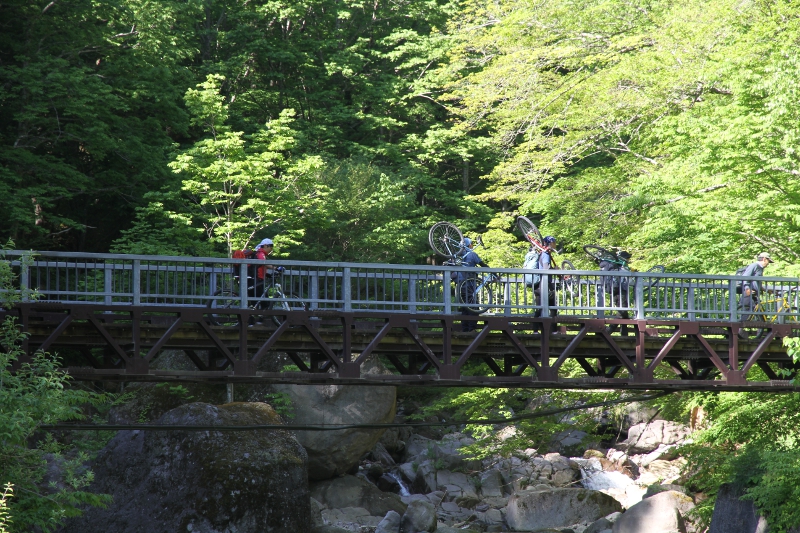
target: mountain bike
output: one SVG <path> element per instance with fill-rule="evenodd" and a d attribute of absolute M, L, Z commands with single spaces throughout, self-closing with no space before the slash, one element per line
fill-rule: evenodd
<path fill-rule="evenodd" d="M 276 268 L 272 274 L 265 276 L 263 289 L 260 295 L 254 298 L 248 298 L 248 308 L 254 310 L 277 310 L 286 311 L 307 310 L 308 306 L 306 302 L 301 301 L 299 297 L 291 293 L 284 293 L 281 285 L 276 278 L 281 274 Z M 207 308 L 224 310 L 229 309 L 237 309 L 241 307 L 241 302 L 239 282 L 239 276 L 234 276 L 235 285 L 230 289 L 218 289 L 207 303 Z M 211 323 L 215 325 L 229 326 L 238 324 L 238 317 L 234 314 L 227 314 L 223 312 L 211 314 Z M 285 316 L 277 315 L 269 315 L 270 320 L 279 327 L 285 320 Z M 254 279 L 248 275 L 247 280 L 248 294 L 253 294 L 255 289 Z M 264 315 L 255 314 L 251 316 L 252 324 L 260 323 Z"/>
<path fill-rule="evenodd" d="M 492 309 L 505 305 L 505 285 L 497 274 L 490 273 L 488 274 L 480 274 L 475 278 L 470 278 L 463 280 L 457 284 L 457 296 L 461 302 L 462 291 L 467 284 L 474 284 L 475 289 L 472 300 L 462 303 L 469 308 L 480 315 Z"/>
<path fill-rule="evenodd" d="M 786 290 L 776 290 L 766 298 L 759 300 L 752 310 L 743 310 L 741 314 L 750 313 L 744 316 L 744 320 L 745 324 L 754 322 L 775 324 L 780 323 L 785 323 L 798 324 L 800 318 L 798 315 L 800 300 L 800 295 L 797 287 Z M 753 330 L 753 339 L 760 339 L 769 328 L 768 327 L 747 327 L 746 332 L 749 337 L 749 332 Z"/>
<path fill-rule="evenodd" d="M 432 249 L 438 254 L 444 257 L 455 259 L 460 259 L 464 249 L 463 242 L 463 235 L 459 228 L 450 222 L 442 221 L 433 225 L 429 231 L 429 243 Z"/>
<path fill-rule="evenodd" d="M 558 277 L 560 278 L 557 282 L 563 290 L 573 295 L 580 285 L 581 280 L 579 275 L 565 274 Z M 568 260 L 563 260 L 560 266 L 561 270 L 576 270 L 572 262 Z"/>
<path fill-rule="evenodd" d="M 596 245 L 585 245 L 583 248 L 588 255 L 599 262 L 605 261 L 620 266 L 619 270 L 631 272 L 636 271 L 630 267 L 626 258 L 621 256 L 619 252 L 612 251 Z M 659 277 L 646 277 L 644 278 L 633 278 L 631 285 L 635 285 L 641 279 L 641 283 L 643 283 L 645 288 L 651 288 L 657 285 L 661 278 Z M 666 269 L 664 265 L 654 265 L 648 269 L 645 273 L 664 273 Z"/>

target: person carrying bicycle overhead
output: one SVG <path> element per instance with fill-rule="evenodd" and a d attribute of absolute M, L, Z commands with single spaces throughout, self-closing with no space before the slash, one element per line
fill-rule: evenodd
<path fill-rule="evenodd" d="M 545 236 L 542 241 L 543 248 L 539 255 L 537 269 L 546 270 L 555 268 L 553 263 L 552 254 L 556 247 L 556 238 L 553 236 Z M 548 292 L 549 315 L 551 319 L 557 317 L 556 300 L 556 276 L 548 275 Z M 542 306 L 541 284 L 539 281 L 534 287 L 535 302 L 537 306 Z M 542 309 L 540 308 L 535 311 L 534 317 L 542 317 Z M 554 322 L 552 325 L 552 332 L 558 332 L 558 326 Z"/>
<path fill-rule="evenodd" d="M 612 306 L 617 307 L 616 313 L 619 318 L 624 319 L 630 319 L 630 312 L 626 309 L 629 305 L 629 285 L 627 276 L 606 276 L 603 282 L 603 300 L 605 300 L 605 294 L 610 294 L 611 298 Z M 631 254 L 623 250 L 616 253 L 619 262 L 604 260 L 599 261 L 599 266 L 601 271 L 609 272 L 614 271 L 621 271 L 631 258 Z M 611 324 L 606 328 L 609 333 L 615 332 L 618 328 L 618 324 Z M 623 325 L 620 331 L 621 335 L 628 336 L 627 325 Z"/>
<path fill-rule="evenodd" d="M 460 287 L 460 301 L 464 304 L 476 304 L 477 280 L 475 274 L 460 269 L 457 274 L 457 286 Z M 471 239 L 465 237 L 462 242 L 464 252 L 461 258 L 461 267 L 489 267 L 473 250 L 474 245 Z M 462 332 L 474 331 L 477 326 L 477 321 L 462 321 Z M 460 312 L 465 315 L 477 315 L 480 313 L 466 306 L 460 307 Z"/>
<path fill-rule="evenodd" d="M 759 293 L 763 292 L 761 281 L 754 278 L 763 276 L 763 271 L 769 264 L 774 262 L 771 258 L 770 254 L 766 252 L 762 252 L 757 257 L 757 261 L 749 265 L 741 275 L 751 277 L 751 279 L 747 279 L 743 281 L 741 290 L 742 294 L 738 307 L 744 311 L 752 311 L 759 302 Z M 748 320 L 750 315 L 743 315 L 742 320 Z M 740 336 L 744 336 L 745 332 L 740 331 Z"/>

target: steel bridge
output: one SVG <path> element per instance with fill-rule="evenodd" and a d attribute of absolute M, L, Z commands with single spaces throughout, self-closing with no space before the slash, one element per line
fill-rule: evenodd
<path fill-rule="evenodd" d="M 736 288 L 742 277 L 694 274 L 543 270 L 539 306 L 522 269 L 463 269 L 459 267 L 307 262 L 270 260 L 269 264 L 286 268 L 276 279 L 283 291 L 270 300 L 268 310 L 238 285 L 258 262 L 232 259 L 12 251 L 5 254 L 17 277 L 11 296 L 19 301 L 1 314 L 15 316 L 24 334 L 25 363 L 38 350 L 58 352 L 68 373 L 78 380 L 257 382 L 559 388 L 793 391 L 798 368 L 780 341 L 800 330 L 797 296 L 800 292 L 798 279 L 762 277 L 764 309 L 739 310 Z M 461 270 L 479 278 L 476 302 L 464 304 L 450 276 Z M 477 331 L 461 332 L 461 321 L 477 320 Z M 389 370 L 378 372 L 367 362 L 378 357 Z"/>

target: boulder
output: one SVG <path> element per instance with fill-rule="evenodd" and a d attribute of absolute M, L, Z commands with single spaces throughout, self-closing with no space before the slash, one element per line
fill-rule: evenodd
<path fill-rule="evenodd" d="M 408 507 L 401 520 L 401 533 L 411 533 L 432 532 L 436 530 L 437 526 L 437 517 L 434 505 L 428 502 L 418 501 L 414 501 Z"/>
<path fill-rule="evenodd" d="M 193 531 L 207 533 L 231 531 L 256 533 L 266 531 L 285 533 L 308 531 L 311 527 L 311 511 L 306 470 L 307 458 L 305 451 L 288 431 L 119 431 L 100 453 L 92 466 L 96 477 L 88 491 L 113 495 L 113 503 L 104 509 L 90 508 L 80 517 L 68 520 L 61 531 L 69 533 L 164 531 Z M 269 405 L 261 403 L 237 403 L 218 406 L 192 402 L 167 412 L 154 423 L 166 425 L 245 425 L 280 424 L 280 418 Z"/>
<path fill-rule="evenodd" d="M 354 529 L 358 530 L 362 527 L 376 527 L 380 522 L 382 518 L 372 516 L 368 510 L 358 507 L 346 507 L 339 509 L 327 509 L 322 511 L 322 516 L 327 524 L 330 525 L 347 529 Z"/>
<path fill-rule="evenodd" d="M 658 449 L 660 445 L 677 444 L 684 440 L 691 432 L 688 426 L 675 422 L 662 420 L 656 420 L 652 422 L 634 425 L 629 429 L 628 438 L 619 445 L 624 446 L 629 454 L 635 454 L 648 453 Z"/>
<path fill-rule="evenodd" d="M 567 524 L 572 524 L 592 522 L 610 514 L 622 510 L 621 504 L 613 498 L 600 492 L 583 489 L 560 488 L 547 491 L 523 491 L 512 495 L 507 504 L 505 517 L 507 523 L 513 531 L 527 531 L 541 529 L 562 527 Z"/>
<path fill-rule="evenodd" d="M 274 391 L 287 394 L 291 400 L 294 415 L 293 424 L 371 424 L 391 422 L 395 416 L 396 391 L 394 387 L 382 386 L 292 385 L 275 385 Z M 349 429 L 338 431 L 296 431 L 296 438 L 308 452 L 309 462 L 308 475 L 310 480 L 324 480 L 349 472 L 356 466 L 363 455 L 373 449 L 384 430 Z M 384 373 L 385 369 L 376 363 L 364 363 L 364 373 L 371 374 Z"/>
<path fill-rule="evenodd" d="M 401 514 L 405 512 L 406 506 L 397 494 L 382 492 L 374 485 L 363 479 L 352 476 L 344 476 L 335 479 L 318 482 L 311 487 L 311 496 L 330 509 L 342 509 L 348 507 L 366 509 L 371 516 L 384 517 L 390 510 Z"/>
<path fill-rule="evenodd" d="M 668 491 L 659 493 L 632 506 L 615 522 L 612 529 L 613 533 L 686 533 L 687 529 L 683 516 L 694 507 L 693 500 L 685 494 L 675 491 Z"/>
<path fill-rule="evenodd" d="M 708 533 L 765 533 L 768 529 L 766 519 L 758 514 L 753 501 L 739 499 L 745 493 L 730 483 L 720 486 L 715 504 Z"/>
<path fill-rule="evenodd" d="M 504 497 L 504 481 L 499 471 L 495 469 L 490 469 L 490 470 L 483 472 L 480 477 L 480 489 L 483 497 Z"/>
<path fill-rule="evenodd" d="M 401 519 L 402 519 L 401 515 L 394 511 L 389 511 L 376 528 L 375 533 L 399 533 L 400 529 Z"/>

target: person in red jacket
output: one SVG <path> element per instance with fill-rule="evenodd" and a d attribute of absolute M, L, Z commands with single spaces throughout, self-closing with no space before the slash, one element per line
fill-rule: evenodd
<path fill-rule="evenodd" d="M 257 266 L 254 282 L 254 296 L 262 296 L 264 289 L 264 281 L 266 275 L 271 275 L 273 267 L 270 265 L 265 264 Z M 256 246 L 255 251 L 254 258 L 258 260 L 264 261 L 274 252 L 274 245 L 272 240 L 268 238 L 265 238 Z"/>

